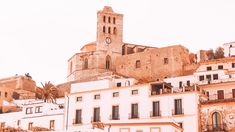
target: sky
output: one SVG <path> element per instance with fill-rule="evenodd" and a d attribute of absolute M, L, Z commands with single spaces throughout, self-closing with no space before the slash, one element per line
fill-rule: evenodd
<path fill-rule="evenodd" d="M 50 81 L 55 84 L 66 83 L 67 71 L 67 60 L 73 55 L 78 52 L 84 44 L 95 41 L 96 37 L 96 12 L 102 9 L 106 5 L 111 6 L 115 12 L 124 14 L 124 25 L 123 38 L 125 42 L 158 47 L 180 44 L 188 48 L 192 52 L 196 53 L 199 49 L 215 49 L 225 43 L 235 41 L 235 0 L 0 0 L 0 78 L 2 78 L 29 73 L 39 86 L 41 82 Z"/>

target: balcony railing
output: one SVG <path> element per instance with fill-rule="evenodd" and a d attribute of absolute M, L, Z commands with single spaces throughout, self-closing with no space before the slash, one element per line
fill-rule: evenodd
<path fill-rule="evenodd" d="M 150 113 L 150 117 L 160 117 L 161 115 L 161 111 L 155 112 L 151 111 Z"/>
<path fill-rule="evenodd" d="M 78 119 L 73 119 L 73 123 L 74 125 L 81 124 L 82 124 L 82 118 Z"/>
<path fill-rule="evenodd" d="M 135 119 L 139 118 L 139 112 L 137 115 L 133 114 L 129 114 L 129 119 Z"/>
<path fill-rule="evenodd" d="M 221 132 L 226 131 L 226 124 L 215 124 L 213 125 L 207 125 L 207 129 L 206 132 Z"/>
<path fill-rule="evenodd" d="M 116 115 L 110 115 L 109 119 L 112 120 L 120 120 L 120 118 L 119 113 L 116 117 Z"/>
<path fill-rule="evenodd" d="M 172 115 L 183 115 L 184 113 L 184 109 L 183 108 L 181 109 L 177 109 L 179 110 L 173 109 L 172 110 Z"/>
<path fill-rule="evenodd" d="M 226 93 L 228 94 L 224 94 L 224 98 L 220 98 L 220 99 L 219 98 L 218 94 L 215 94 L 209 95 L 209 100 L 216 100 L 230 99 L 235 99 L 235 98 L 232 93 Z"/>

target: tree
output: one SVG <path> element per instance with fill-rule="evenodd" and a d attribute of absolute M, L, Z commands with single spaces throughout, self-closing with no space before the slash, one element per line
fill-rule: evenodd
<path fill-rule="evenodd" d="M 209 49 L 211 50 L 208 50 L 206 54 L 207 54 L 208 60 L 212 60 L 216 58 L 215 57 L 213 49 Z"/>
<path fill-rule="evenodd" d="M 215 55 L 215 59 L 225 58 L 224 57 L 224 49 L 222 47 L 218 47 L 215 52 L 214 57 Z"/>
<path fill-rule="evenodd" d="M 45 102 L 49 102 L 56 103 L 56 98 L 58 98 L 58 89 L 49 81 L 50 82 L 45 82 L 45 84 L 41 83 L 43 88 L 39 88 L 38 91 L 44 101 Z"/>
<path fill-rule="evenodd" d="M 190 63 L 195 63 L 196 61 L 196 55 L 192 53 L 190 53 L 189 56 Z"/>

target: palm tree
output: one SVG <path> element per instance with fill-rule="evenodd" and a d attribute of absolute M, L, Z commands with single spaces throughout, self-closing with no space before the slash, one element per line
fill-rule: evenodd
<path fill-rule="evenodd" d="M 58 98 L 58 89 L 49 81 L 50 82 L 45 82 L 45 84 L 41 83 L 43 88 L 39 88 L 39 94 L 42 98 L 44 101 L 45 102 L 49 102 L 56 103 L 56 98 Z"/>

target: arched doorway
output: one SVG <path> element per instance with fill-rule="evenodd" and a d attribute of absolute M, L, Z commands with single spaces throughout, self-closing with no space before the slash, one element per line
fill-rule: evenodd
<path fill-rule="evenodd" d="M 106 69 L 110 69 L 111 67 L 111 58 L 108 54 L 108 56 L 106 56 L 106 63 L 105 61 L 106 65 Z"/>
<path fill-rule="evenodd" d="M 213 130 L 218 130 L 222 129 L 221 124 L 221 117 L 220 113 L 216 112 L 215 111 L 212 115 L 212 126 Z"/>

